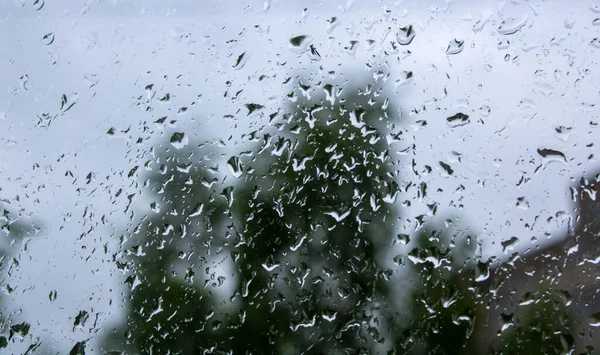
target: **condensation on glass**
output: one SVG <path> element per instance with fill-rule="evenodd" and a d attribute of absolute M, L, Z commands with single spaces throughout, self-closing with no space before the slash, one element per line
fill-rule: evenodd
<path fill-rule="evenodd" d="M 598 293 L 600 213 L 597 200 L 600 167 L 595 155 L 599 118 L 600 5 L 590 1 L 301 1 L 145 2 L 16 0 L 0 2 L 0 82 L 5 86 L 0 101 L 0 348 L 4 353 L 109 354 L 319 354 L 596 353 L 600 350 Z"/>

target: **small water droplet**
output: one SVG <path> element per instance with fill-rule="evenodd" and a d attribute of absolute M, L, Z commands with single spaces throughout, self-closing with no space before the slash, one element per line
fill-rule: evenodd
<path fill-rule="evenodd" d="M 528 210 L 530 207 L 529 202 L 523 196 L 517 198 L 516 206 L 521 209 L 526 210 Z"/>
<path fill-rule="evenodd" d="M 410 236 L 407 234 L 398 234 L 396 238 L 399 244 L 404 245 L 408 244 L 410 241 Z"/>
<path fill-rule="evenodd" d="M 596 312 L 590 316 L 590 326 L 595 327 L 600 327 L 600 312 Z"/>
<path fill-rule="evenodd" d="M 42 39 L 45 45 L 49 45 L 53 43 L 55 38 L 55 36 L 53 32 L 52 32 L 45 34 L 42 38 Z"/>
<path fill-rule="evenodd" d="M 480 20 L 479 20 L 473 25 L 472 30 L 476 33 L 481 31 L 485 26 L 485 25 L 489 20 L 492 15 L 492 12 L 488 11 L 482 14 Z"/>
<path fill-rule="evenodd" d="M 245 106 L 248 110 L 247 116 L 251 115 L 254 112 L 262 109 L 265 107 L 259 104 L 251 103 L 247 104 L 245 104 Z"/>
<path fill-rule="evenodd" d="M 243 170 L 241 162 L 238 157 L 234 156 L 233 156 L 227 161 L 227 165 L 230 170 L 235 178 L 239 178 L 243 173 Z"/>
<path fill-rule="evenodd" d="M 411 81 L 413 77 L 413 72 L 411 71 L 404 71 L 399 74 L 399 79 L 396 80 L 394 84 L 394 89 L 396 89 L 401 86 L 405 85 Z"/>
<path fill-rule="evenodd" d="M 509 251 L 511 250 L 515 247 L 519 240 L 517 237 L 514 236 L 509 239 L 501 242 L 501 244 L 503 248 L 503 252 L 506 252 L 508 249 Z"/>
<path fill-rule="evenodd" d="M 248 52 L 243 52 L 243 53 L 239 55 L 235 63 L 232 68 L 238 70 L 244 67 L 249 57 L 250 56 L 246 53 Z"/>
<path fill-rule="evenodd" d="M 182 132 L 177 132 L 173 133 L 170 139 L 170 143 L 177 149 L 181 149 L 188 144 L 189 140 L 186 134 Z"/>
<path fill-rule="evenodd" d="M 501 316 L 502 321 L 502 325 L 500 331 L 500 333 L 504 332 L 505 330 L 514 325 L 513 320 L 513 314 L 508 314 L 502 313 Z"/>
<path fill-rule="evenodd" d="M 45 1 L 43 0 L 34 0 L 33 5 L 34 9 L 36 10 L 40 10 L 44 7 L 45 3 Z"/>
<path fill-rule="evenodd" d="M 327 34 L 331 34 L 334 29 L 340 24 L 340 22 L 337 17 L 331 17 L 327 22 L 326 30 Z"/>
<path fill-rule="evenodd" d="M 573 28 L 576 21 L 575 18 L 570 17 L 566 19 L 565 18 L 564 24 L 565 28 L 570 29 L 572 29 Z"/>
<path fill-rule="evenodd" d="M 464 48 L 464 41 L 456 39 L 453 39 L 449 44 L 446 50 L 446 54 L 450 55 L 454 55 L 462 52 Z"/>
<path fill-rule="evenodd" d="M 73 325 L 73 331 L 78 327 L 85 327 L 85 324 L 89 318 L 89 315 L 87 311 L 83 310 L 81 310 L 75 318 Z"/>
<path fill-rule="evenodd" d="M 199 215 L 202 214 L 203 208 L 204 208 L 204 204 L 200 203 L 198 203 L 191 211 L 189 215 L 189 217 L 194 217 Z"/>
<path fill-rule="evenodd" d="M 525 306 L 533 304 L 536 300 L 534 296 L 531 292 L 527 292 L 523 297 L 520 303 L 518 304 L 521 306 Z"/>
<path fill-rule="evenodd" d="M 412 42 L 416 35 L 416 33 L 412 25 L 408 25 L 410 26 L 400 28 L 396 36 L 397 42 L 401 45 L 408 45 Z"/>
<path fill-rule="evenodd" d="M 311 40 L 311 37 L 306 35 L 300 35 L 298 36 L 292 37 L 289 41 L 289 49 L 294 52 L 300 54 L 306 52 L 306 51 Z"/>
<path fill-rule="evenodd" d="M 511 35 L 515 33 L 525 26 L 528 20 L 528 17 L 521 17 L 515 18 L 514 16 L 503 21 L 497 30 L 499 34 L 506 35 Z"/>
<path fill-rule="evenodd" d="M 71 350 L 70 349 L 69 355 L 85 355 L 85 351 L 86 343 L 85 341 L 80 341 L 82 342 L 77 342 Z"/>
<path fill-rule="evenodd" d="M 439 164 L 448 176 L 452 175 L 454 172 L 454 171 L 449 164 L 443 163 L 445 162 L 440 161 Z"/>
<path fill-rule="evenodd" d="M 350 215 L 351 211 L 351 210 L 349 207 L 347 210 L 343 211 L 332 211 L 324 212 L 324 214 L 328 215 L 334 218 L 336 222 L 340 222 Z"/>

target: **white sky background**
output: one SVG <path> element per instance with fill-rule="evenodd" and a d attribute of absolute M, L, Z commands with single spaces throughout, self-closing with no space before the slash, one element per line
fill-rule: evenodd
<path fill-rule="evenodd" d="M 485 254 L 500 254 L 499 242 L 517 236 L 521 250 L 537 246 L 546 233 L 560 237 L 567 225 L 546 220 L 560 211 L 571 212 L 567 186 L 584 174 L 593 173 L 598 164 L 587 156 L 595 153 L 597 130 L 590 122 L 598 122 L 598 88 L 600 48 L 590 44 L 600 31 L 592 22 L 600 16 L 600 8 L 590 1 L 454 1 L 343 2 L 249 1 L 204 2 L 184 1 L 87 1 L 49 1 L 37 12 L 30 1 L 0 1 L 0 83 L 5 87 L 0 101 L 0 196 L 44 222 L 44 232 L 32 238 L 13 276 L 4 282 L 17 290 L 5 298 L 24 311 L 12 319 L 32 322 L 32 333 L 58 340 L 57 350 L 68 350 L 77 341 L 87 339 L 96 313 L 102 326 L 118 317 L 122 300 L 120 278 L 110 258 L 116 247 L 116 230 L 127 222 L 123 213 L 129 193 L 138 192 L 137 178 L 126 178 L 130 169 L 149 159 L 148 150 L 164 133 L 152 122 L 165 115 L 178 121 L 163 132 L 182 131 L 193 137 L 221 137 L 232 151 L 239 149 L 240 135 L 266 122 L 261 115 L 246 116 L 245 103 L 264 104 L 271 113 L 284 104 L 288 88 L 281 83 L 288 77 L 322 68 L 351 76 L 365 71 L 365 63 L 389 65 L 392 83 L 410 70 L 415 76 L 391 98 L 408 114 L 413 108 L 424 112 L 404 116 L 401 124 L 413 134 L 418 168 L 429 165 L 435 170 L 422 180 L 429 183 L 430 196 L 425 202 L 439 202 L 439 217 L 457 216 L 483 240 Z M 289 37 L 308 34 L 323 58 L 317 63 L 288 49 Z M 388 55 L 398 27 L 414 25 L 417 36 L 409 46 L 399 46 L 400 52 Z M 551 162 L 534 174 L 543 160 L 536 150 L 542 148 L 561 150 L 568 162 Z M 446 118 L 458 112 L 469 114 L 471 124 L 453 129 L 446 125 Z M 517 22 L 526 20 L 525 26 L 510 36 L 497 32 L 502 21 Z M 72 331 L 73 320 L 79 310 L 91 312 L 86 329 Z M 465 41 L 463 52 L 450 56 L 444 50 L 454 38 Z M 416 216 L 425 210 L 411 195 L 398 199 L 413 199 L 413 208 L 403 211 L 404 216 Z M 226 81 L 231 81 L 230 93 L 243 89 L 237 100 L 223 98 Z M 47 128 L 39 125 L 37 116 L 44 112 L 56 117 Z M 449 163 L 456 173 L 451 177 L 443 177 L 438 161 Z M 155 95 L 148 113 L 145 86 L 154 83 Z M 244 51 L 249 57 L 242 69 L 231 68 Z M 63 93 L 74 106 L 63 114 L 60 109 Z M 353 40 L 359 43 L 354 56 L 342 50 Z M 336 16 L 340 25 L 327 33 L 327 19 Z M 162 106 L 156 99 L 170 92 L 173 102 Z M 558 136 L 555 127 L 571 127 L 570 135 Z M 521 196 L 530 204 L 527 210 L 515 206 Z M 488 20 L 480 32 L 472 29 L 481 18 Z M 57 290 L 57 300 L 50 304 L 47 293 Z M 460 152 L 461 162 L 454 162 L 450 152 Z M 428 126 L 416 130 L 418 120 L 427 120 Z M 403 142 L 392 147 L 399 151 L 411 142 Z M 185 115 L 176 114 L 181 106 L 189 107 Z M 510 41 L 508 48 L 499 48 L 499 41 Z M 454 192 L 461 183 L 466 188 L 460 195 Z M 490 107 L 490 115 L 481 115 L 484 106 Z M 377 41 L 370 51 L 367 45 L 369 39 Z M 523 175 L 529 182 L 516 186 Z M 134 200 L 133 207 L 141 208 L 142 201 Z M 452 200 L 463 209 L 448 207 Z M 143 132 L 144 121 L 153 131 Z M 114 126 L 114 137 L 105 133 Z M 138 137 L 144 138 L 144 144 L 135 144 Z M 108 242 L 109 254 L 101 251 Z M 94 178 L 86 184 L 89 172 Z M 122 188 L 121 197 L 113 197 Z"/>

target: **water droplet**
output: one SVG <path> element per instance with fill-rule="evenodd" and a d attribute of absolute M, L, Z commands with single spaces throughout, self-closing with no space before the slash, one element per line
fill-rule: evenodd
<path fill-rule="evenodd" d="M 85 341 L 80 341 L 82 342 L 77 342 L 71 350 L 70 349 L 69 355 L 85 355 L 85 351 L 86 343 Z"/>
<path fill-rule="evenodd" d="M 53 43 L 55 38 L 55 36 L 53 32 L 51 32 L 46 34 L 42 37 L 42 41 L 43 41 L 45 45 L 49 45 Z"/>
<path fill-rule="evenodd" d="M 478 261 L 474 269 L 474 278 L 475 282 L 482 282 L 488 279 L 490 275 L 489 266 L 489 262 L 482 262 Z"/>
<path fill-rule="evenodd" d="M 500 50 L 508 49 L 509 48 L 511 44 L 509 40 L 507 39 L 502 39 L 498 42 L 497 47 Z"/>
<path fill-rule="evenodd" d="M 520 303 L 518 304 L 521 306 L 525 306 L 533 304 L 536 300 L 534 296 L 531 292 L 527 292 L 523 297 Z"/>
<path fill-rule="evenodd" d="M 449 44 L 446 50 L 446 54 L 450 55 L 454 55 L 462 52 L 464 48 L 464 41 L 460 40 L 454 39 Z"/>
<path fill-rule="evenodd" d="M 394 85 L 394 89 L 396 89 L 401 86 L 405 85 L 411 81 L 413 77 L 413 72 L 411 71 L 404 71 L 399 74 L 399 78 L 395 81 Z"/>
<path fill-rule="evenodd" d="M 506 330 L 510 327 L 514 325 L 513 320 L 513 314 L 508 314 L 502 313 L 501 316 L 502 321 L 502 325 L 500 331 L 500 333 L 504 332 Z"/>
<path fill-rule="evenodd" d="M 351 211 L 350 207 L 349 209 L 340 212 L 336 211 L 332 211 L 324 212 L 324 214 L 328 215 L 334 218 L 336 222 L 340 222 L 350 215 Z"/>
<path fill-rule="evenodd" d="M 309 50 L 308 55 L 312 61 L 318 61 L 321 59 L 321 55 L 320 54 L 317 50 L 316 47 L 311 44 L 310 46 L 309 44 Z"/>
<path fill-rule="evenodd" d="M 517 198 L 516 206 L 521 209 L 525 210 L 529 210 L 530 206 L 528 201 L 523 196 Z"/>
<path fill-rule="evenodd" d="M 16 324 L 11 326 L 10 328 L 9 335 L 9 340 L 11 340 L 16 337 L 19 339 L 22 339 L 29 334 L 30 326 L 31 325 L 25 322 L 24 322 L 22 323 Z"/>
<path fill-rule="evenodd" d="M 204 207 L 204 204 L 200 203 L 198 203 L 191 211 L 189 215 L 189 217 L 195 217 L 201 215 Z"/>
<path fill-rule="evenodd" d="M 535 108 L 536 106 L 535 102 L 532 100 L 528 98 L 524 98 L 519 102 L 518 107 L 522 109 Z"/>
<path fill-rule="evenodd" d="M 563 141 L 566 142 L 573 133 L 574 133 L 572 127 L 571 127 L 560 126 L 555 128 L 556 136 Z"/>
<path fill-rule="evenodd" d="M 439 164 L 448 176 L 452 175 L 454 172 L 450 165 L 440 161 Z"/>
<path fill-rule="evenodd" d="M 600 327 L 600 312 L 596 312 L 590 316 L 590 326 L 595 327 Z"/>
<path fill-rule="evenodd" d="M 243 173 L 243 170 L 241 162 L 238 157 L 234 156 L 233 156 L 227 161 L 227 165 L 230 170 L 232 174 L 235 178 L 239 178 Z"/>
<path fill-rule="evenodd" d="M 410 236 L 407 234 L 398 234 L 396 238 L 399 244 L 404 245 L 408 244 L 410 241 Z"/>
<path fill-rule="evenodd" d="M 480 20 L 479 20 L 473 25 L 472 30 L 476 33 L 481 31 L 485 26 L 485 25 L 489 20 L 492 15 L 492 12 L 488 11 L 482 14 Z"/>
<path fill-rule="evenodd" d="M 386 182 L 384 186 L 384 194 L 382 198 L 383 202 L 391 204 L 395 203 L 396 199 L 400 192 L 400 189 L 398 185 L 395 181 L 390 181 L 392 182 Z"/>
<path fill-rule="evenodd" d="M 528 20 L 528 17 L 521 17 L 515 18 L 514 16 L 503 21 L 502 22 L 498 29 L 498 33 L 504 35 L 511 35 L 515 33 L 525 26 Z"/>
<path fill-rule="evenodd" d="M 83 311 L 79 311 L 77 316 L 75 318 L 73 326 L 73 331 L 78 327 L 85 327 L 85 324 L 89 318 L 89 315 L 87 311 L 81 310 Z"/>
<path fill-rule="evenodd" d="M 177 149 L 181 149 L 188 144 L 189 140 L 186 134 L 182 132 L 177 132 L 173 133 L 170 139 L 170 144 Z"/>
<path fill-rule="evenodd" d="M 33 5 L 34 9 L 36 10 L 40 10 L 44 7 L 45 3 L 45 1 L 43 0 L 34 0 Z"/>
<path fill-rule="evenodd" d="M 307 237 L 306 235 L 302 235 L 291 247 L 290 245 L 290 249 L 291 251 L 295 251 L 299 249 L 306 239 Z"/>
<path fill-rule="evenodd" d="M 331 17 L 327 22 L 326 30 L 327 34 L 331 34 L 336 27 L 340 24 L 340 22 L 337 17 Z"/>
<path fill-rule="evenodd" d="M 359 109 L 352 111 L 349 115 L 350 121 L 353 126 L 357 128 L 362 128 L 365 124 L 364 120 L 364 116 L 366 112 L 364 109 Z"/>
<path fill-rule="evenodd" d="M 253 103 L 248 103 L 250 104 L 245 104 L 245 106 L 248 110 L 247 116 L 248 116 L 255 112 L 264 108 L 262 105 Z"/>
<path fill-rule="evenodd" d="M 564 24 L 565 28 L 570 29 L 572 29 L 573 28 L 576 21 L 575 18 L 570 17 L 566 19 L 565 18 Z"/>
<path fill-rule="evenodd" d="M 233 65 L 233 69 L 239 70 L 240 69 L 244 67 L 249 57 L 250 56 L 246 53 L 248 52 L 243 52 L 243 53 L 239 55 L 237 59 L 235 64 Z"/>
<path fill-rule="evenodd" d="M 300 54 L 306 52 L 306 51 L 311 40 L 310 36 L 303 35 L 299 35 L 299 36 L 292 37 L 289 41 L 289 48 L 292 52 Z"/>
<path fill-rule="evenodd" d="M 557 160 L 566 162 L 566 156 L 562 152 L 557 150 L 549 149 L 543 148 L 545 149 L 537 149 L 537 153 L 541 156 L 547 160 Z"/>
<path fill-rule="evenodd" d="M 397 42 L 401 45 L 408 45 L 412 42 L 416 35 L 416 33 L 412 25 L 408 25 L 410 26 L 400 28 L 396 36 Z"/>
<path fill-rule="evenodd" d="M 459 112 L 459 113 L 447 118 L 447 123 L 449 127 L 454 128 L 466 125 L 466 124 L 470 123 L 469 116 L 465 114 Z"/>
<path fill-rule="evenodd" d="M 509 239 L 501 242 L 501 244 L 503 248 L 503 252 L 506 252 L 508 249 L 509 251 L 511 250 L 515 247 L 519 240 L 517 237 L 514 236 Z"/>

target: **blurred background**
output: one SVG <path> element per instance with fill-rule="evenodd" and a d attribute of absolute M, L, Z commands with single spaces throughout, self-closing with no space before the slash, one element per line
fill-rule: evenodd
<path fill-rule="evenodd" d="M 138 354 L 255 353 L 594 353 L 600 344 L 594 340 L 600 317 L 596 301 L 599 252 L 595 240 L 598 233 L 596 138 L 600 39 L 600 5 L 591 2 L 529 1 L 228 1 L 213 3 L 190 1 L 86 1 L 0 0 L 0 81 L 6 89 L 0 98 L 1 324 L 0 348 L 9 353 Z"/>

